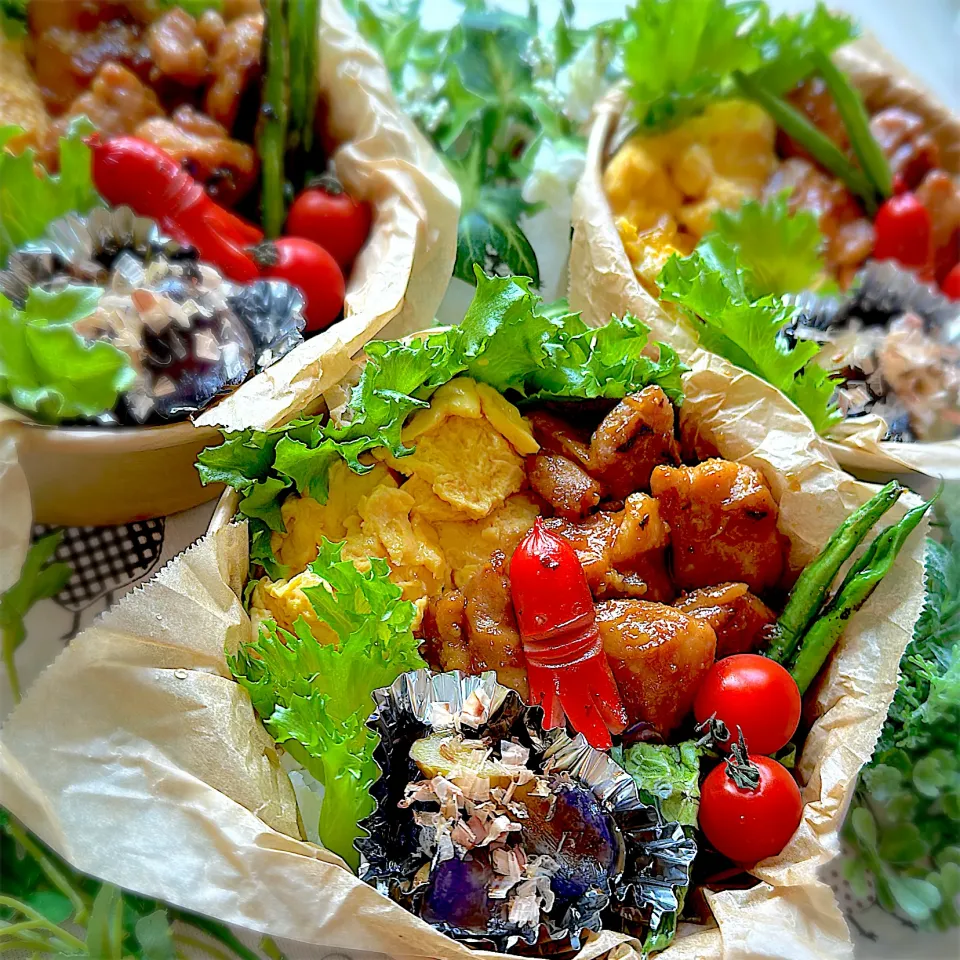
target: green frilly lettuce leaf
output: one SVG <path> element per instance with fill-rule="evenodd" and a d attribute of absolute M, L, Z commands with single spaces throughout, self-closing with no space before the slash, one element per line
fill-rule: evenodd
<path fill-rule="evenodd" d="M 37 288 L 30 289 L 23 311 L 9 300 L 0 294 L 0 399 L 44 422 L 53 423 L 80 417 L 92 417 L 112 409 L 122 391 L 131 385 L 135 376 L 129 357 L 116 347 L 105 342 L 89 342 L 75 331 L 73 324 L 89 315 L 96 307 L 103 291 L 98 287 L 70 286 L 53 293 Z"/>
<path fill-rule="evenodd" d="M 659 744 L 639 742 L 623 750 L 622 764 L 637 784 L 642 798 L 658 807 L 666 820 L 675 821 L 686 827 L 696 828 L 700 796 L 699 784 L 701 747 L 694 741 L 685 741 L 677 745 Z"/>
<path fill-rule="evenodd" d="M 353 562 L 341 559 L 343 543 L 334 544 L 324 539 L 311 569 L 323 584 L 303 589 L 318 618 L 335 632 L 338 639 L 334 644 L 317 641 L 303 617 L 296 622 L 294 634 L 268 622 L 262 626 L 258 638 L 227 658 L 232 675 L 247 691 L 268 732 L 325 787 L 318 832 L 322 843 L 356 869 L 359 861 L 353 842 L 361 835 L 358 823 L 374 809 L 369 788 L 379 773 L 372 757 L 378 739 L 365 723 L 373 707 L 372 691 L 389 684 L 403 673 L 424 666 L 412 630 L 414 604 L 401 599 L 401 590 L 389 578 L 389 566 L 383 559 L 371 558 L 369 571 L 361 573 Z"/>
<path fill-rule="evenodd" d="M 521 403 L 549 399 L 619 397 L 657 383 L 676 404 L 682 401 L 681 377 L 685 368 L 672 348 L 658 343 L 659 358 L 654 361 L 643 353 L 648 344 L 648 328 L 634 317 L 613 318 L 605 327 L 591 328 L 563 307 L 546 308 L 526 278 L 488 277 L 476 268 L 477 293 L 461 325 L 412 342 L 376 341 L 367 344 L 368 362 L 351 396 L 345 424 L 326 424 L 321 417 L 301 418 L 275 430 L 228 433 L 222 444 L 201 452 L 198 467 L 203 482 L 224 482 L 241 492 L 240 515 L 250 518 L 253 555 L 274 576 L 280 569 L 269 550 L 269 531 L 283 529 L 279 503 L 292 490 L 325 502 L 330 465 L 340 458 L 358 475 L 371 469 L 359 459 L 367 451 L 384 446 L 397 458 L 413 452 L 402 443 L 401 430 L 409 414 L 427 405 L 432 391 L 458 375 L 467 375 L 492 386 Z"/>
<path fill-rule="evenodd" d="M 5 265 L 11 251 L 25 243 L 41 236 L 52 221 L 69 213 L 85 213 L 101 202 L 93 184 L 91 168 L 91 150 L 81 139 L 94 129 L 86 118 L 80 118 L 71 124 L 70 130 L 59 142 L 59 174 L 51 175 L 37 165 L 34 150 L 27 149 L 16 155 L 6 152 L 2 147 L 24 131 L 19 127 L 10 125 L 0 127 L 0 267 Z"/>
<path fill-rule="evenodd" d="M 761 0 L 730 2 L 723 0 L 640 0 L 627 11 L 628 37 L 624 46 L 624 71 L 631 84 L 631 98 L 641 126 L 652 130 L 670 126 L 703 110 L 710 101 L 734 95 L 733 73 L 737 71 L 752 76 L 773 94 L 783 94 L 811 71 L 813 51 L 829 53 L 855 38 L 857 31 L 850 18 L 831 13 L 821 2 L 811 11 L 772 18 L 766 3 Z"/>
<path fill-rule="evenodd" d="M 693 322 L 702 345 L 778 388 L 807 415 L 818 432 L 824 434 L 842 418 L 833 400 L 835 385 L 829 373 L 813 361 L 820 349 L 812 341 L 800 341 L 792 346 L 781 333 L 796 311 L 772 294 L 756 297 L 751 286 L 754 274 L 743 263 L 737 250 L 716 233 L 703 239 L 691 255 L 682 258 L 674 253 L 657 278 L 661 299 L 678 304 Z"/>

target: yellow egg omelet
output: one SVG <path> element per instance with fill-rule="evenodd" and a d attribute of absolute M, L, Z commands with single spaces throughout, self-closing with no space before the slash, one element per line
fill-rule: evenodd
<path fill-rule="evenodd" d="M 624 144 L 605 168 L 603 184 L 626 251 L 640 282 L 656 296 L 655 278 L 672 253 L 688 254 L 712 225 L 713 214 L 719 209 L 736 209 L 744 200 L 758 197 L 779 163 L 775 151 L 776 125 L 758 105 L 735 99 L 710 104 L 705 111 L 666 133 L 653 136 L 637 135 Z"/>
<path fill-rule="evenodd" d="M 529 425 L 516 408 L 490 387 L 461 376 L 436 390 L 429 406 L 413 416 L 402 432 L 403 445 L 416 448 L 411 456 L 396 458 L 384 450 L 374 451 L 378 461 L 369 473 L 357 476 L 341 461 L 331 467 L 328 500 L 324 505 L 309 497 L 290 496 L 281 507 L 286 533 L 273 535 L 272 544 L 277 559 L 291 570 L 290 580 L 262 580 L 253 591 L 250 611 L 255 618 L 271 617 L 288 630 L 301 614 L 321 639 L 335 640 L 334 633 L 318 621 L 302 588 L 322 584 L 320 577 L 306 568 L 315 560 L 321 540 L 344 541 L 343 557 L 368 570 L 371 556 L 387 559 L 393 580 L 416 606 L 418 626 L 428 600 L 455 586 L 460 586 L 498 550 L 509 555 L 539 514 L 535 501 L 522 492 L 526 482 L 523 458 L 539 450 Z"/>

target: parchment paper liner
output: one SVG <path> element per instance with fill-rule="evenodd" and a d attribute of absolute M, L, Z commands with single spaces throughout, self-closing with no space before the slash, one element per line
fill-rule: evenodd
<path fill-rule="evenodd" d="M 258 931 L 329 947 L 451 959 L 485 956 L 439 934 L 347 872 L 335 856 L 300 840 L 292 787 L 280 768 L 276 748 L 256 718 L 246 694 L 228 675 L 223 652 L 250 636 L 250 623 L 239 600 L 249 564 L 246 526 L 221 523 L 216 529 L 76 638 L 38 680 L 5 725 L 0 746 L 0 801 L 76 867 L 148 895 Z M 922 605 L 924 526 L 909 539 L 892 570 L 851 624 L 814 697 L 821 715 L 807 738 L 798 766 L 805 804 L 802 824 L 784 852 L 753 870 L 761 882 L 751 889 L 706 893 L 718 927 L 685 927 L 664 958 L 767 958 L 774 943 L 780 956 L 794 958 L 852 957 L 847 929 L 832 892 L 818 877 L 818 869 L 838 854 L 838 834 L 860 768 L 872 752 L 895 688 L 899 661 Z M 790 540 L 792 565 L 809 563 L 837 524 L 876 490 L 841 471 L 805 417 L 772 387 L 714 355 L 695 350 L 690 357 L 680 422 L 714 444 L 723 456 L 750 464 L 764 473 L 780 506 L 780 528 Z M 578 955 L 587 960 L 612 950 L 617 960 L 636 955 L 637 942 L 606 932 Z M 888 523 L 918 501 L 908 495 L 889 514 Z"/>
<path fill-rule="evenodd" d="M 441 674 L 422 668 L 402 675 L 389 687 L 374 691 L 375 710 L 368 724 L 381 737 L 374 758 L 382 773 L 372 790 L 378 809 L 360 824 L 370 833 L 355 844 L 362 855 L 360 877 L 416 914 L 427 883 L 410 883 L 423 860 L 411 812 L 397 809 L 407 783 L 419 776 L 409 754 L 414 741 L 439 729 L 433 724 L 433 705 L 444 704 L 452 715 L 459 715 L 473 691 L 482 692 L 488 705 L 480 725 L 462 730 L 467 738 L 513 739 L 531 749 L 529 766 L 542 774 L 565 772 L 583 787 L 590 789 L 615 823 L 621 853 L 607 893 L 590 891 L 561 914 L 559 903 L 542 924 L 524 934 L 473 936 L 441 923 L 436 927 L 473 947 L 509 950 L 523 941 L 529 945 L 549 939 L 548 950 L 580 948 L 584 933 L 601 929 L 603 915 L 619 925 L 618 912 L 634 922 L 658 926 L 663 916 L 679 909 L 676 889 L 687 886 L 697 847 L 677 822 L 664 822 L 655 807 L 641 801 L 634 779 L 606 753 L 593 748 L 581 734 L 572 739 L 563 728 L 544 731 L 542 708 L 525 706 L 517 692 L 499 684 L 493 671 L 476 676 L 454 671 Z"/>
<path fill-rule="evenodd" d="M 645 321 L 652 329 L 652 338 L 669 342 L 685 359 L 698 349 L 695 337 L 676 305 L 658 303 L 637 280 L 620 238 L 602 184 L 602 173 L 609 156 L 609 145 L 620 138 L 629 104 L 625 88 L 619 86 L 596 106 L 588 144 L 585 171 L 574 197 L 569 296 L 572 309 L 580 310 L 586 323 L 601 325 L 612 315 L 629 311 Z M 872 38 L 865 38 L 837 52 L 835 60 L 862 93 L 871 112 L 886 106 L 900 105 L 923 116 L 940 149 L 940 166 L 956 177 L 960 174 L 960 121 Z M 904 443 L 883 440 L 886 430 L 879 416 L 845 421 L 830 433 L 827 446 L 842 466 L 858 472 L 897 473 L 913 471 L 960 480 L 960 439 L 935 443 Z"/>

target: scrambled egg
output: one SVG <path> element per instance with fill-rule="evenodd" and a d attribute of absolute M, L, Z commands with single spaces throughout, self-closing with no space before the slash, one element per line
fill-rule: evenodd
<path fill-rule="evenodd" d="M 361 570 L 369 568 L 369 557 L 385 557 L 391 569 L 391 578 L 417 607 L 418 626 L 428 599 L 439 596 L 444 589 L 462 585 L 497 549 L 509 554 L 531 526 L 539 511 L 535 501 L 521 491 L 525 484 L 524 457 L 539 450 L 530 427 L 518 410 L 496 391 L 469 378 L 458 378 L 436 390 L 429 407 L 414 415 L 401 433 L 404 444 L 417 448 L 411 456 L 396 458 L 383 449 L 374 452 L 379 461 L 367 475 L 357 475 L 339 461 L 331 468 L 328 500 L 324 505 L 308 497 L 289 497 L 281 507 L 286 533 L 273 535 L 272 546 L 279 561 L 291 569 L 290 580 L 260 580 L 252 594 L 251 613 L 255 620 L 271 617 L 288 630 L 301 614 L 320 640 L 335 641 L 333 632 L 318 621 L 303 589 L 323 582 L 306 568 L 316 557 L 321 538 L 345 542 L 343 558 L 352 560 Z"/>
<path fill-rule="evenodd" d="M 536 452 L 538 445 L 516 408 L 490 387 L 467 378 L 457 378 L 436 390 L 429 409 L 418 412 L 402 432 L 404 446 L 417 445 L 412 456 L 397 459 L 384 450 L 377 453 L 396 471 L 426 482 L 438 497 L 472 519 L 483 519 L 521 488 L 524 480 L 523 455 Z"/>
<path fill-rule="evenodd" d="M 688 254 L 711 225 L 712 214 L 718 209 L 734 209 L 745 199 L 757 198 L 778 164 L 775 148 L 776 127 L 772 119 L 756 104 L 730 99 L 709 105 L 705 112 L 658 136 L 635 136 L 618 151 L 605 170 L 603 182 L 623 243 L 639 280 L 651 293 L 656 294 L 655 278 L 672 253 Z"/>

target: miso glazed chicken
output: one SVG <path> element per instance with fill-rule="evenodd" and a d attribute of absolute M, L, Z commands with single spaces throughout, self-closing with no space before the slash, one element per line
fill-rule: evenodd
<path fill-rule="evenodd" d="M 778 530 L 778 505 L 763 475 L 753 467 L 712 457 L 697 462 L 692 445 L 680 442 L 676 409 L 659 386 L 650 386 L 619 401 L 563 402 L 520 411 L 492 388 L 461 376 L 435 391 L 429 407 L 415 414 L 402 431 L 405 446 L 416 446 L 414 455 L 399 458 L 378 450 L 370 472 L 362 476 L 334 467 L 327 504 L 292 496 L 281 507 L 287 532 L 273 535 L 274 555 L 291 570 L 288 580 L 260 580 L 251 596 L 254 617 L 271 617 L 287 629 L 303 614 L 319 637 L 324 633 L 302 591 L 319 580 L 308 568 L 322 537 L 345 541 L 343 556 L 362 566 L 372 556 L 386 558 L 394 581 L 417 607 L 416 631 L 426 660 L 436 670 L 496 671 L 499 681 L 528 698 L 533 681 L 528 629 L 520 630 L 511 581 L 518 545 L 536 529 L 569 545 L 582 568 L 602 646 L 603 670 L 615 680 L 625 713 L 622 726 L 640 725 L 665 738 L 690 714 L 697 688 L 717 658 L 759 649 L 787 575 L 787 540 Z"/>

